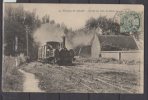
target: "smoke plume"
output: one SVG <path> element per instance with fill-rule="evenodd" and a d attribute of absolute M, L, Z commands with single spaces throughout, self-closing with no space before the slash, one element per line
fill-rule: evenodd
<path fill-rule="evenodd" d="M 39 28 L 35 31 L 34 36 L 35 40 L 43 45 L 47 42 L 50 41 L 54 41 L 61 42 L 63 41 L 62 38 L 64 35 L 66 38 L 66 48 L 69 49 L 73 49 L 77 47 L 90 45 L 91 41 L 93 37 L 93 33 L 95 32 L 91 31 L 86 31 L 80 30 L 73 32 L 75 31 L 68 31 L 65 35 L 64 30 L 63 28 L 58 26 L 55 24 L 45 23 L 47 24 L 42 24 L 40 28 Z"/>
<path fill-rule="evenodd" d="M 82 46 L 86 46 L 91 44 L 91 42 L 93 35 L 91 34 L 86 34 L 82 32 L 78 33 L 74 33 L 73 37 L 68 37 L 67 35 L 67 40 L 69 44 L 71 47 L 72 48 L 74 48 Z"/>
<path fill-rule="evenodd" d="M 34 37 L 36 41 L 42 43 L 40 44 L 44 44 L 49 41 L 53 41 L 62 42 L 62 37 L 64 34 L 64 33 L 63 29 L 59 27 L 54 24 L 46 23 L 47 24 L 42 24 L 41 27 L 36 30 L 34 34 Z"/>

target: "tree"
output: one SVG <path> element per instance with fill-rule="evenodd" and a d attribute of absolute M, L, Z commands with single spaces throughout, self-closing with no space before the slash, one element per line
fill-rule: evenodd
<path fill-rule="evenodd" d="M 99 17 L 97 20 L 98 26 L 96 27 L 100 27 L 103 31 L 103 32 L 108 30 L 110 25 L 110 24 L 107 18 L 105 17 Z"/>
<path fill-rule="evenodd" d="M 42 17 L 42 22 L 43 24 L 48 23 L 50 22 L 49 15 L 46 15 Z"/>
<path fill-rule="evenodd" d="M 96 19 L 92 17 L 90 19 L 86 21 L 85 27 L 88 29 L 98 28 L 96 27 L 98 27 L 98 23 Z"/>
<path fill-rule="evenodd" d="M 55 24 L 55 22 L 56 21 L 52 20 L 51 19 L 50 24 Z"/>
<path fill-rule="evenodd" d="M 100 28 L 102 30 L 102 34 L 108 35 L 115 34 L 117 34 L 115 35 L 119 34 L 119 28 L 120 30 L 119 24 L 114 22 L 112 19 L 108 19 L 104 16 L 100 16 L 99 18 L 95 19 L 96 18 L 91 18 L 86 21 L 85 28 L 90 30 L 94 29 L 97 30 L 95 29 Z"/>
<path fill-rule="evenodd" d="M 28 34 L 28 40 L 29 48 L 33 50 L 29 50 L 29 53 L 31 57 L 32 57 L 36 56 L 31 54 L 34 54 L 34 50 L 36 50 L 34 45 L 36 45 L 36 42 L 34 41 L 33 34 L 35 30 L 39 27 L 40 27 L 41 22 L 36 15 L 36 13 L 34 12 L 28 12 L 23 9 L 23 6 L 19 6 L 15 8 L 8 6 L 10 7 L 6 7 L 4 15 L 4 46 L 5 44 L 4 50 L 4 54 L 6 55 L 10 55 L 15 56 L 21 53 L 22 53 L 26 54 L 26 26 L 29 27 Z M 16 42 L 15 38 L 17 37 L 18 39 L 17 43 L 18 49 L 16 50 L 15 48 Z"/>
<path fill-rule="evenodd" d="M 67 35 L 69 30 L 65 24 L 63 22 L 61 25 L 61 29 L 62 29 L 65 35 Z"/>

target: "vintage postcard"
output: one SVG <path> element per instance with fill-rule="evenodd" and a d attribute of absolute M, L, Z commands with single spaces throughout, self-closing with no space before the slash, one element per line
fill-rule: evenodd
<path fill-rule="evenodd" d="M 2 78 L 2 88 L 3 92 L 35 92 L 58 93 L 115 93 L 138 94 L 144 94 L 144 5 L 139 5 L 97 4 L 50 4 L 8 3 L 4 3 L 3 18 L 3 55 Z"/>

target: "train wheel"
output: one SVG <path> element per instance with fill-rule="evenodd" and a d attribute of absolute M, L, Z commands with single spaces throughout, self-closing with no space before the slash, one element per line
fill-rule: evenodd
<path fill-rule="evenodd" d="M 57 48 L 54 52 L 54 57 L 57 58 L 59 57 L 59 50 Z"/>
<path fill-rule="evenodd" d="M 55 59 L 56 58 L 52 57 L 50 62 L 51 64 L 55 64 Z"/>

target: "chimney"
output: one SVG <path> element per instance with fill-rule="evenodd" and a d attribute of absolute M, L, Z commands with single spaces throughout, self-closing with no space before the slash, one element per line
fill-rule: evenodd
<path fill-rule="evenodd" d="M 63 36 L 63 48 L 66 48 L 65 43 L 65 36 Z"/>

